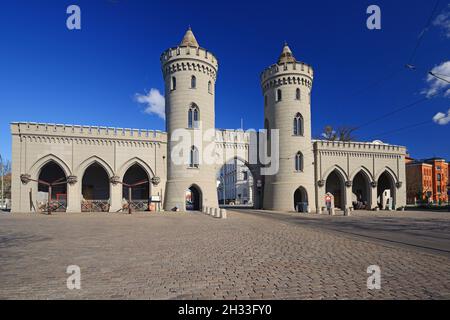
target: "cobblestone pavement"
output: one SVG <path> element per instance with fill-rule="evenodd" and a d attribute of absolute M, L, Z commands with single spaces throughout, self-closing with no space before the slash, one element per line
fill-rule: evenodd
<path fill-rule="evenodd" d="M 255 214 L 261 217 L 269 218 L 311 227 L 335 231 L 343 235 L 357 237 L 366 240 L 383 242 L 385 244 L 389 244 L 422 251 L 428 251 L 433 253 L 446 255 L 450 258 L 450 212 L 410 211 L 380 211 L 376 212 L 363 210 L 357 211 L 353 211 L 350 216 L 344 217 L 343 215 L 331 216 L 327 214 L 303 214 L 295 212 L 284 212 L 253 210 L 236 210 L 246 214 Z"/>
<path fill-rule="evenodd" d="M 57 214 L 50 216 L 31 214 L 0 214 L 0 299 L 244 299 L 431 299 L 450 299 L 450 258 L 444 255 L 387 245 L 379 242 L 357 239 L 326 230 L 320 230 L 291 223 L 238 212 L 229 212 L 226 220 L 216 219 L 199 213 L 121 214 Z M 77 264 L 81 269 L 81 290 L 68 290 L 66 286 L 66 267 Z M 368 275 L 366 271 L 369 265 L 379 265 L 381 269 L 381 290 L 368 290 L 366 284 Z"/>

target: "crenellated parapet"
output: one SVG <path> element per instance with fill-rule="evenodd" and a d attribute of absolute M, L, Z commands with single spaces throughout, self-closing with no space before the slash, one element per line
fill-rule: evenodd
<path fill-rule="evenodd" d="M 406 148 L 402 146 L 393 145 L 374 142 L 357 142 L 351 141 L 347 142 L 339 141 L 317 140 L 313 140 L 314 149 L 320 152 L 321 154 L 329 156 L 342 156 L 350 154 L 350 156 L 359 157 L 373 157 L 374 153 L 378 157 L 394 158 L 404 156 L 406 153 Z"/>
<path fill-rule="evenodd" d="M 233 130 L 221 129 L 217 129 L 216 132 L 216 143 L 235 144 L 249 144 L 250 142 L 250 133 L 242 130 Z"/>
<path fill-rule="evenodd" d="M 167 143 L 167 133 L 156 130 L 147 130 L 109 127 L 60 124 L 24 122 L 12 122 L 11 127 L 12 135 L 19 135 L 24 139 L 37 142 L 58 143 L 62 144 L 74 142 L 78 144 L 99 145 L 108 145 L 114 142 L 118 142 L 127 146 L 144 146 L 150 143 Z"/>
<path fill-rule="evenodd" d="M 264 70 L 261 74 L 261 81 L 262 87 L 264 92 L 271 88 L 279 87 L 285 85 L 295 85 L 304 86 L 310 89 L 312 88 L 313 74 L 313 70 L 311 66 L 302 62 L 287 62 L 282 64 L 275 64 L 271 66 Z"/>
<path fill-rule="evenodd" d="M 182 46 L 173 47 L 163 52 L 160 58 L 164 77 L 166 77 L 181 71 L 189 71 L 202 73 L 207 75 L 216 81 L 218 68 L 218 62 L 215 56 L 207 50 L 200 47 Z"/>

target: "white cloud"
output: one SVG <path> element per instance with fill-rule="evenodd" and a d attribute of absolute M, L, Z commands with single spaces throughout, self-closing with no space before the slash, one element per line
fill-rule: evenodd
<path fill-rule="evenodd" d="M 443 11 L 443 12 L 438 15 L 433 22 L 433 25 L 439 27 L 443 29 L 447 38 L 450 38 L 450 3 Z"/>
<path fill-rule="evenodd" d="M 428 97 L 432 97 L 433 96 L 440 91 L 444 91 L 444 97 L 450 97 L 450 84 L 443 80 L 437 78 L 431 75 L 428 75 L 426 81 L 429 86 L 421 92 Z M 432 69 L 431 72 L 439 77 L 446 79 L 450 79 L 450 61 L 446 61 Z"/>
<path fill-rule="evenodd" d="M 160 118 L 165 119 L 165 100 L 164 96 L 160 93 L 158 89 L 153 88 L 146 94 L 135 94 L 135 100 L 140 103 L 146 105 L 144 112 L 150 114 L 157 114 Z"/>
<path fill-rule="evenodd" d="M 438 124 L 441 125 L 445 125 L 449 123 L 450 123 L 450 108 L 447 112 L 447 114 L 440 112 L 439 112 L 433 117 L 433 121 Z"/>

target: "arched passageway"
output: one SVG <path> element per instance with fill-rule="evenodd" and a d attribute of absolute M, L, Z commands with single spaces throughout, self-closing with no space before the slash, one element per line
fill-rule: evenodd
<path fill-rule="evenodd" d="M 354 176 L 352 183 L 352 204 L 355 209 L 366 209 L 370 210 L 371 197 L 370 188 L 370 180 L 366 173 L 361 171 Z"/>
<path fill-rule="evenodd" d="M 129 196 L 130 189 L 127 185 L 139 184 L 137 185 L 131 188 L 131 202 L 132 210 L 139 211 L 145 211 L 149 209 L 150 186 L 149 177 L 146 171 L 142 167 L 142 166 L 136 163 L 129 168 L 126 172 L 123 178 L 123 181 L 126 185 L 123 185 L 122 192 L 123 198 L 123 202 L 126 203 L 130 200 L 130 194 Z M 140 184 L 142 182 L 146 183 Z"/>
<path fill-rule="evenodd" d="M 306 190 L 302 187 L 300 187 L 295 190 L 294 195 L 294 207 L 295 211 L 300 212 L 308 212 L 308 199 Z"/>
<path fill-rule="evenodd" d="M 186 192 L 185 206 L 187 211 L 200 211 L 202 208 L 202 196 L 200 188 L 197 186 L 193 185 L 187 189 Z"/>
<path fill-rule="evenodd" d="M 217 173 L 216 177 L 217 181 L 217 192 L 219 205 L 255 207 L 255 187 L 254 178 L 252 173 L 246 162 L 238 158 L 235 158 L 223 164 Z"/>
<path fill-rule="evenodd" d="M 377 183 L 377 202 L 380 209 L 395 209 L 395 183 L 394 179 L 391 174 L 385 171 L 379 176 Z"/>
<path fill-rule="evenodd" d="M 82 204 L 82 211 L 101 211 L 105 212 L 109 211 L 110 187 L 110 180 L 107 171 L 99 164 L 96 162 L 92 164 L 85 170 L 82 181 L 82 195 L 83 199 Z"/>
<path fill-rule="evenodd" d="M 334 207 L 340 209 L 344 210 L 345 202 L 345 198 L 344 179 L 340 173 L 336 170 L 333 170 L 328 176 L 326 180 L 326 193 L 331 193 L 334 197 Z"/>
<path fill-rule="evenodd" d="M 50 161 L 41 168 L 38 179 L 51 184 L 60 182 L 64 182 L 67 178 L 63 169 L 54 161 Z M 52 186 L 51 191 L 51 201 L 56 211 L 66 211 L 67 205 L 67 184 L 65 183 Z M 45 211 L 45 208 L 48 202 L 49 191 L 49 186 L 42 183 L 38 183 L 38 192 L 37 197 L 38 205 L 39 209 Z"/>

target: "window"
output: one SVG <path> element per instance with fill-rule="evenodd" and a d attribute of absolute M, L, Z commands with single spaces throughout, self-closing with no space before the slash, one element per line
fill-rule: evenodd
<path fill-rule="evenodd" d="M 295 156 L 295 171 L 300 172 L 298 171 L 303 171 L 303 156 L 301 152 L 299 151 Z"/>
<path fill-rule="evenodd" d="M 441 174 L 437 174 L 437 181 L 440 182 L 441 180 Z"/>
<path fill-rule="evenodd" d="M 199 110 L 197 106 L 198 105 L 193 104 L 189 109 L 188 114 L 188 128 L 198 128 L 199 126 Z"/>
<path fill-rule="evenodd" d="M 191 78 L 191 88 L 194 89 L 196 88 L 196 78 L 197 77 L 193 76 Z"/>
<path fill-rule="evenodd" d="M 300 113 L 297 113 L 293 121 L 293 134 L 297 136 L 302 136 L 303 134 L 303 118 Z"/>
<path fill-rule="evenodd" d="M 441 193 L 441 186 L 439 186 L 441 185 L 437 186 L 437 192 L 440 193 Z"/>
<path fill-rule="evenodd" d="M 249 172 L 245 171 L 243 173 L 243 180 L 246 181 L 248 180 L 248 173 Z"/>
<path fill-rule="evenodd" d="M 208 83 L 208 93 L 212 93 L 212 84 L 210 80 Z"/>
<path fill-rule="evenodd" d="M 174 77 L 172 77 L 171 86 L 171 90 L 176 90 L 176 78 Z"/>
<path fill-rule="evenodd" d="M 278 89 L 277 92 L 277 101 L 281 101 L 282 99 L 282 93 L 281 89 Z"/>
<path fill-rule="evenodd" d="M 195 146 L 191 146 L 190 154 L 189 165 L 190 168 L 198 168 L 199 164 L 199 157 L 198 150 Z"/>
<path fill-rule="evenodd" d="M 298 87 L 296 90 L 296 100 L 300 100 L 301 95 L 300 90 Z"/>

